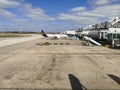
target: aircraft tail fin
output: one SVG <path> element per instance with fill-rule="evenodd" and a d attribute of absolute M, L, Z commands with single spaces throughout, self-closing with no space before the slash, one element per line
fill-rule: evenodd
<path fill-rule="evenodd" d="M 46 33 L 42 30 L 41 32 L 42 36 L 47 37 L 48 37 Z"/>

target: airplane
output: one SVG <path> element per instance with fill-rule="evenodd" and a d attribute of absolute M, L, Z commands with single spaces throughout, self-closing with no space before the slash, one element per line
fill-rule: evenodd
<path fill-rule="evenodd" d="M 65 34 L 47 34 L 42 30 L 41 32 L 42 36 L 47 37 L 56 38 L 60 39 L 58 38 L 67 38 L 69 37 Z"/>

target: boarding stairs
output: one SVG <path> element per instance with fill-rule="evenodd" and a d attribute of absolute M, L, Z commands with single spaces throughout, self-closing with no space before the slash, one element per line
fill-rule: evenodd
<path fill-rule="evenodd" d="M 94 44 L 100 46 L 102 45 L 90 37 L 86 36 L 84 36 L 84 40 L 88 42 L 88 45 L 92 46 L 91 45 L 92 42 Z"/>

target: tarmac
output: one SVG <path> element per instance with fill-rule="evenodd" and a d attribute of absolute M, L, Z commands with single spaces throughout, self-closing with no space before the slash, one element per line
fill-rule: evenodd
<path fill-rule="evenodd" d="M 36 90 L 34 89 L 43 90 L 96 90 L 100 89 L 107 90 L 115 90 L 115 89 L 119 90 L 120 88 L 120 50 L 105 48 L 107 47 L 97 46 L 84 46 L 82 45 L 82 41 L 70 40 L 49 40 L 42 38 L 34 38 L 34 39 L 27 41 L 0 47 L 0 90 L 32 90 L 30 89 Z M 44 45 L 44 43 L 49 41 L 50 45 Z"/>

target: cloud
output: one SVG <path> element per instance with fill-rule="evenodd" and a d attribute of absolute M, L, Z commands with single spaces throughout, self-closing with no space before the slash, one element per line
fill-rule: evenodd
<path fill-rule="evenodd" d="M 21 3 L 15 0 L 0 0 L 0 17 L 7 19 L 15 19 L 16 17 L 17 16 L 13 13 L 7 10 L 7 9 L 11 8 L 15 8 L 19 6 L 20 4 Z"/>
<path fill-rule="evenodd" d="M 41 21 L 51 21 L 55 19 L 56 18 L 51 17 L 45 13 L 45 11 L 40 8 L 33 8 L 31 4 L 28 4 L 23 1 L 25 0 L 0 0 L 0 17 L 8 19 L 12 19 L 17 17 L 16 16 L 13 12 L 8 11 L 7 9 L 11 8 L 15 8 L 20 9 L 23 15 L 28 18 L 32 20 Z M 22 1 L 22 5 L 21 3 Z"/>
<path fill-rule="evenodd" d="M 111 17 L 118 16 L 120 15 L 120 5 L 119 4 L 115 4 L 113 5 L 107 5 L 99 7 L 95 7 L 97 8 L 93 10 L 93 13 L 97 13 L 103 15 L 107 17 Z"/>
<path fill-rule="evenodd" d="M 78 12 L 83 11 L 87 8 L 84 7 L 77 7 L 70 10 L 70 11 L 74 12 Z"/>
<path fill-rule="evenodd" d="M 92 23 L 96 21 L 96 17 L 102 16 L 102 15 L 95 13 L 91 13 L 91 11 L 87 11 L 86 7 L 76 7 L 69 10 L 72 12 L 67 13 L 63 13 L 59 14 L 58 19 L 62 20 L 67 21 L 81 25 L 79 24 L 87 24 Z"/>
<path fill-rule="evenodd" d="M 110 0 L 96 0 L 95 5 L 103 5 L 111 3 L 110 2 Z"/>
<path fill-rule="evenodd" d="M 99 23 L 106 20 L 111 17 L 113 17 L 120 16 L 120 5 L 115 3 L 119 1 L 120 0 L 89 0 L 93 5 L 93 6 L 88 8 L 88 7 L 79 6 L 69 9 L 66 13 L 62 13 L 58 14 L 55 18 L 47 14 L 44 10 L 39 7 L 35 7 L 30 4 L 24 0 L 0 0 L 0 19 L 3 18 L 8 19 L 7 21 L 11 23 L 7 24 L 3 24 L 5 25 L 4 27 L 8 26 L 8 30 L 9 29 L 9 25 L 13 26 L 12 28 L 15 30 L 25 30 L 25 31 L 29 30 L 33 31 L 32 30 L 40 31 L 38 30 L 44 29 L 49 31 L 50 29 L 51 31 L 60 30 L 58 31 L 64 30 L 70 28 L 74 28 L 79 27 L 83 25 L 84 26 L 90 24 Z M 18 15 L 14 13 L 19 12 L 19 14 L 21 13 L 22 15 Z M 14 10 L 18 10 L 19 11 L 14 11 Z M 5 23 L 3 22 L 1 21 L 1 23 Z M 15 9 L 10 9 L 13 8 Z M 56 24 L 57 23 L 59 24 Z"/>
<path fill-rule="evenodd" d="M 97 6 L 109 5 L 110 4 L 119 2 L 119 0 L 88 0 L 88 2 L 92 7 Z"/>
<path fill-rule="evenodd" d="M 54 24 L 52 25 L 48 25 L 51 23 L 48 23 L 47 27 L 46 24 L 46 20 L 47 22 L 51 21 L 50 22 L 55 20 L 56 19 L 46 14 L 46 12 L 42 9 L 38 7 L 34 7 L 30 4 L 25 2 L 25 0 L 0 0 L 0 19 L 6 20 L 6 23 L 5 23 L 1 21 L 0 23 L 2 28 L 0 29 L 5 30 L 11 30 L 15 31 L 13 30 L 17 31 L 15 30 L 30 31 L 41 31 L 39 30 L 44 29 L 49 30 L 49 29 L 53 30 L 59 27 L 57 25 L 57 27 L 52 29 L 53 26 L 54 28 Z M 22 14 L 23 15 L 17 15 L 15 12 L 18 11 L 16 12 L 18 12 Z M 13 9 L 13 11 L 11 11 L 12 9 Z M 14 11 L 14 10 L 15 8 L 15 10 L 17 11 Z"/>
<path fill-rule="evenodd" d="M 12 8 L 16 7 L 20 5 L 20 3 L 14 0 L 0 0 L 0 8 Z"/>
<path fill-rule="evenodd" d="M 70 8 L 71 12 L 65 13 L 63 13 L 59 14 L 58 19 L 66 21 L 73 22 L 80 25 L 83 24 L 83 25 L 87 24 L 85 25 L 90 24 L 99 23 L 104 21 L 111 17 L 113 17 L 120 16 L 120 5 L 118 4 L 107 4 L 109 5 L 98 6 L 94 8 L 90 9 L 87 9 L 87 8 L 82 11 L 78 11 L 78 9 L 77 11 L 78 7 L 71 9 Z M 75 12 L 76 11 L 78 12 Z"/>
<path fill-rule="evenodd" d="M 45 14 L 44 10 L 43 10 L 40 8 L 33 8 L 31 4 L 26 4 L 22 5 L 22 7 L 20 9 L 20 10 L 23 14 L 24 16 L 29 18 L 33 20 L 42 21 L 51 21 L 55 19 L 55 18 L 48 16 L 50 15 Z"/>
<path fill-rule="evenodd" d="M 0 17 L 8 19 L 14 19 L 15 18 L 15 14 L 12 13 L 6 10 L 2 9 L 0 9 Z"/>
<path fill-rule="evenodd" d="M 60 20 L 64 20 L 67 21 L 78 24 L 87 24 L 92 23 L 96 21 L 96 18 L 95 17 L 83 16 L 74 15 L 66 14 L 60 14 L 59 17 Z"/>

